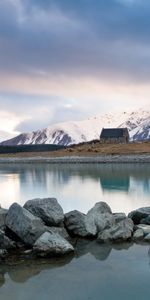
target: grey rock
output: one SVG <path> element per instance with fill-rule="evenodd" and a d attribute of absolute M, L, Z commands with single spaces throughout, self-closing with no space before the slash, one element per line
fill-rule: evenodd
<path fill-rule="evenodd" d="M 13 241 L 5 235 L 4 231 L 0 230 L 0 249 L 6 249 L 4 250 L 14 249 L 16 246 L 14 241 Z"/>
<path fill-rule="evenodd" d="M 143 224 L 150 225 L 150 215 L 147 216 L 147 217 L 140 220 L 140 224 Z"/>
<path fill-rule="evenodd" d="M 150 207 L 143 207 L 136 210 L 132 211 L 128 214 L 128 217 L 132 219 L 135 225 L 136 224 L 140 224 L 142 219 L 143 219 L 147 218 L 150 214 Z"/>
<path fill-rule="evenodd" d="M 16 203 L 12 204 L 8 211 L 8 213 L 6 219 L 6 226 L 21 239 L 24 243 L 32 246 L 34 243 L 43 232 L 45 232 L 45 227 L 42 221 L 37 217 L 36 217 L 27 210 Z"/>
<path fill-rule="evenodd" d="M 73 252 L 74 250 L 73 246 L 66 240 L 61 236 L 52 232 L 46 232 L 42 234 L 35 243 L 33 247 L 34 252 L 38 255 L 41 256 L 60 255 L 64 255 L 70 252 Z"/>
<path fill-rule="evenodd" d="M 135 241 L 142 240 L 144 237 L 144 233 L 142 229 L 136 229 L 138 230 L 134 231 L 133 236 L 133 240 Z"/>
<path fill-rule="evenodd" d="M 150 233 L 148 234 L 144 237 L 144 241 L 149 242 L 150 242 Z"/>
<path fill-rule="evenodd" d="M 150 225 L 140 224 L 138 226 L 137 224 L 137 229 L 141 229 L 143 231 L 144 235 L 150 234 Z"/>
<path fill-rule="evenodd" d="M 2 230 L 5 226 L 5 222 L 8 210 L 6 209 L 0 208 L 0 228 L 2 228 Z"/>
<path fill-rule="evenodd" d="M 99 214 L 103 214 L 107 213 L 112 214 L 112 213 L 111 209 L 107 203 L 100 201 L 101 202 L 97 202 L 92 209 L 90 209 L 88 213 L 90 213 L 95 214 L 93 213 Z"/>
<path fill-rule="evenodd" d="M 61 226 L 64 220 L 64 215 L 62 207 L 59 204 L 56 198 L 45 198 L 43 199 L 35 199 L 29 200 L 25 203 L 24 208 L 31 212 L 34 215 L 42 219 L 46 225 L 51 226 Z"/>
<path fill-rule="evenodd" d="M 123 220 L 119 222 L 109 229 L 106 229 L 100 233 L 99 234 L 97 240 L 99 242 L 119 242 L 123 242 L 128 240 L 132 237 L 133 229 L 133 223 L 131 219 L 126 218 L 126 219 Z"/>
<path fill-rule="evenodd" d="M 124 213 L 113 213 L 113 215 L 115 219 L 115 221 L 116 223 L 122 221 L 122 220 L 126 219 L 126 214 Z"/>
<path fill-rule="evenodd" d="M 92 209 L 88 211 L 86 218 L 86 227 L 87 231 L 89 231 L 94 235 L 95 235 L 99 232 L 103 231 L 104 229 L 112 227 L 115 223 L 115 219 L 113 215 L 109 206 L 104 202 L 99 202 L 95 204 L 95 205 Z"/>
<path fill-rule="evenodd" d="M 97 235 L 97 233 L 105 229 L 105 228 L 109 228 L 114 225 L 115 221 L 115 219 L 111 212 L 111 210 L 109 206 L 104 202 L 100 202 L 95 204 L 95 205 L 92 209 L 88 211 L 87 215 L 75 210 L 75 211 L 70 212 L 65 215 L 65 225 L 70 234 L 75 235 L 77 235 L 83 237 L 93 237 Z"/>
<path fill-rule="evenodd" d="M 0 249 L 0 260 L 5 258 L 8 254 L 7 250 L 4 249 Z"/>
<path fill-rule="evenodd" d="M 86 218 L 86 228 L 89 233 L 89 231 L 94 235 L 92 236 L 99 234 L 97 233 L 104 231 L 102 230 L 108 229 L 115 225 L 115 220 L 112 214 L 107 213 L 103 214 L 89 214 L 89 212 Z"/>
<path fill-rule="evenodd" d="M 70 240 L 70 237 L 68 233 L 64 227 L 46 227 L 46 231 L 52 232 L 56 234 L 56 233 L 63 237 L 63 238 L 68 240 L 69 238 Z"/>
<path fill-rule="evenodd" d="M 65 213 L 65 218 L 64 223 L 68 231 L 71 235 L 76 236 L 76 235 L 82 237 L 90 237 L 94 235 L 92 231 L 91 233 L 90 229 L 88 230 L 87 231 L 86 224 L 86 215 L 76 210 L 70 212 L 66 214 Z"/>

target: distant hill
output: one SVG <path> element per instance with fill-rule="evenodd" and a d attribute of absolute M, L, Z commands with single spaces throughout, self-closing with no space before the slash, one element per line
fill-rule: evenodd
<path fill-rule="evenodd" d="M 18 153 L 33 152 L 46 152 L 53 151 L 62 150 L 66 147 L 59 145 L 51 145 L 42 144 L 38 145 L 0 145 L 0 154 L 8 154 L 10 153 L 14 154 Z"/>
<path fill-rule="evenodd" d="M 99 115 L 82 121 L 70 122 L 59 123 L 37 131 L 27 133 L 23 133 L 11 139 L 5 141 L 0 144 L 5 145 L 18 145 L 41 144 L 47 144 L 66 145 L 64 146 L 86 142 L 92 140 L 99 139 L 100 133 L 103 127 L 107 128 L 114 127 L 128 127 L 130 135 L 130 140 L 133 141 L 150 140 L 150 111 L 138 110 L 134 112 L 111 113 L 109 114 Z"/>

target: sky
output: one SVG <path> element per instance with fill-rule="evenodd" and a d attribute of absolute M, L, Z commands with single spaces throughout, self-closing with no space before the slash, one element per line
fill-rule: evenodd
<path fill-rule="evenodd" d="M 0 0 L 0 131 L 15 132 L 25 132 L 42 128 L 54 123 L 71 120 L 81 120 L 94 115 L 117 110 L 134 110 L 141 107 L 150 109 L 150 0 Z"/>

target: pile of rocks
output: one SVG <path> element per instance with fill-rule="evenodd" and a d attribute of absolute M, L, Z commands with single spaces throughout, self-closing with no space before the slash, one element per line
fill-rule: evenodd
<path fill-rule="evenodd" d="M 44 199 L 35 199 L 27 201 L 23 207 L 16 203 L 12 204 L 8 211 L 0 208 L 0 239 L 1 257 L 6 256 L 6 251 L 10 251 L 13 249 L 23 248 L 32 249 L 35 254 L 44 256 L 49 255 L 62 255 L 74 251 L 74 249 L 67 239 L 70 237 L 64 227 L 64 215 L 63 210 L 55 198 L 48 198 Z"/>
<path fill-rule="evenodd" d="M 150 242 L 150 207 L 143 207 L 129 213 L 128 217 L 131 218 L 134 223 L 134 227 L 133 240 L 143 240 L 147 242 Z"/>
<path fill-rule="evenodd" d="M 0 208 L 0 257 L 3 258 L 10 254 L 18 249 L 24 251 L 30 251 L 37 256 L 54 256 L 67 254 L 75 251 L 74 247 L 73 238 L 95 239 L 100 243 L 108 243 L 123 242 L 131 240 L 135 241 L 140 240 L 150 241 L 150 207 L 146 208 L 142 208 L 131 212 L 128 217 L 123 213 L 112 213 L 111 208 L 104 202 L 97 202 L 94 207 L 85 214 L 75 210 L 65 214 L 64 213 L 56 198 L 46 198 L 44 199 L 35 199 L 27 201 L 23 207 L 14 202 L 8 210 Z"/>

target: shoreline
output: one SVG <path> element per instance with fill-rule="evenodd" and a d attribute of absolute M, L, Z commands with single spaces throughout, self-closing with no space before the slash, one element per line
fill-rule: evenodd
<path fill-rule="evenodd" d="M 96 163 L 100 164 L 107 163 L 150 163 L 150 154 L 130 154 L 124 155 L 120 154 L 122 155 L 108 155 L 88 156 L 70 156 L 46 157 L 42 156 L 26 157 L 0 157 L 0 164 L 11 163 L 37 163 L 64 164 L 81 164 Z"/>
<path fill-rule="evenodd" d="M 1 241 L 0 250 L 0 263 L 4 260 L 7 264 L 7 261 L 15 256 L 19 258 L 19 254 L 25 258 L 26 254 L 29 258 L 60 257 L 71 254 L 74 256 L 78 248 L 77 244 L 81 239 L 85 241 L 94 241 L 100 245 L 121 245 L 128 242 L 135 243 L 150 243 L 150 227 L 149 223 L 150 215 L 150 207 L 143 207 L 132 211 L 127 215 L 121 212 L 114 213 L 106 202 L 98 202 L 85 214 L 77 210 L 75 210 L 65 213 L 56 198 L 37 198 L 29 200 L 22 206 L 15 202 L 7 209 L 0 208 L 0 237 Z"/>

